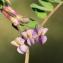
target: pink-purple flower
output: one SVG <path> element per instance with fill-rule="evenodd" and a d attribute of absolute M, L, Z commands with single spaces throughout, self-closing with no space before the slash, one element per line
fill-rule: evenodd
<path fill-rule="evenodd" d="M 25 39 L 27 44 L 30 46 L 35 43 L 34 40 L 33 35 L 32 37 L 33 29 L 28 29 L 30 30 L 27 30 L 21 33 L 21 36 Z"/>
<path fill-rule="evenodd" d="M 13 41 L 10 43 L 18 48 L 17 49 L 18 53 L 22 54 L 26 53 L 27 49 L 28 51 L 28 46 L 24 44 L 25 40 L 23 38 L 19 37 L 18 37 Z"/>
<path fill-rule="evenodd" d="M 17 26 L 24 23 L 28 23 L 29 22 L 29 18 L 21 16 L 22 15 L 17 14 L 17 12 L 16 11 L 12 9 L 12 7 L 8 5 L 9 6 L 4 6 L 1 12 L 2 12 L 4 16 L 10 20 L 15 26 Z"/>
<path fill-rule="evenodd" d="M 48 30 L 49 29 L 45 28 L 41 27 L 43 28 L 36 28 L 36 31 L 38 35 L 36 41 L 42 44 L 44 44 L 47 40 L 47 36 L 45 36 L 45 35 Z"/>
<path fill-rule="evenodd" d="M 39 43 L 42 45 L 46 43 L 47 39 L 47 36 L 45 35 L 48 30 L 49 29 L 45 28 L 41 27 L 42 28 L 29 29 L 25 31 L 21 32 L 21 36 L 16 38 L 15 40 L 11 42 L 11 43 L 17 47 L 17 51 L 22 54 L 24 54 L 28 49 L 28 47 L 33 45 L 38 42 Z"/>

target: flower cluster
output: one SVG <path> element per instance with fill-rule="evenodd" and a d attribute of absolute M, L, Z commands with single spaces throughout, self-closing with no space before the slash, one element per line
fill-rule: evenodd
<path fill-rule="evenodd" d="M 21 33 L 21 36 L 16 38 L 15 40 L 11 42 L 11 44 L 17 46 L 17 51 L 22 54 L 26 53 L 26 52 L 28 48 L 27 46 L 29 46 L 33 45 L 38 42 L 39 43 L 43 45 L 43 43 L 44 45 L 47 39 L 47 36 L 46 38 L 45 33 L 49 30 L 46 28 L 41 27 L 41 28 L 30 29 L 25 31 Z"/>
<path fill-rule="evenodd" d="M 11 6 L 7 5 L 9 6 L 4 6 L 2 10 L 1 11 L 6 18 L 7 18 L 12 22 L 14 26 L 18 26 L 19 24 L 28 23 L 29 22 L 29 18 L 21 16 L 22 15 L 17 14 L 15 10 L 13 10 Z"/>
<path fill-rule="evenodd" d="M 9 4 L 10 2 L 9 0 L 6 0 L 6 2 L 9 2 L 6 5 L 3 5 L 2 9 L 0 10 L 1 12 L 5 17 L 8 18 L 11 22 L 13 24 L 14 27 L 18 27 L 16 29 L 19 28 L 20 25 L 27 24 L 29 26 L 29 25 L 34 24 L 34 26 L 35 28 L 34 29 L 28 29 L 20 33 L 20 36 L 18 37 L 14 41 L 11 42 L 11 44 L 17 47 L 17 51 L 18 51 L 18 53 L 23 54 L 27 52 L 27 50 L 29 49 L 29 46 L 31 46 L 34 45 L 35 43 L 40 43 L 42 45 L 45 44 L 46 41 L 47 39 L 47 37 L 45 36 L 45 33 L 49 30 L 46 28 L 41 27 L 39 28 L 39 27 L 35 27 L 35 24 L 33 22 L 30 24 L 30 21 L 35 21 L 30 18 L 24 17 L 16 13 L 16 11 L 12 9 L 12 7 Z M 29 24 L 27 24 L 28 22 Z M 18 31 L 20 31 L 19 29 Z M 36 22 L 35 22 L 36 23 Z M 32 25 L 33 26 L 33 25 Z"/>

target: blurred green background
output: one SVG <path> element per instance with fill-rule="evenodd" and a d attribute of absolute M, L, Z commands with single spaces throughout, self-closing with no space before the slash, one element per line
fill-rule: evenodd
<path fill-rule="evenodd" d="M 45 26 L 46 27 L 48 27 L 49 31 L 47 33 L 48 39 L 47 43 L 43 46 L 41 46 L 38 44 L 35 45 L 30 48 L 30 59 L 29 63 L 63 63 L 63 4 L 48 21 Z M 15 47 L 10 44 L 10 42 L 16 38 L 19 34 L 18 33 L 11 25 L 10 21 L 5 18 L 1 13 L 0 16 L 0 63 L 24 63 L 24 55 L 17 54 L 19 53 L 17 52 Z M 37 0 L 14 0 L 13 5 L 12 3 L 13 8 L 17 10 L 18 12 L 19 13 L 23 15 L 23 16 L 32 17 L 36 19 L 37 19 L 34 14 L 31 8 L 30 9 L 30 4 L 33 2 L 37 2 Z"/>

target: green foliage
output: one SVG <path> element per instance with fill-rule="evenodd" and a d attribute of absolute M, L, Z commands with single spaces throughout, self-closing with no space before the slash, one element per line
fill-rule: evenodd
<path fill-rule="evenodd" d="M 36 24 L 37 26 L 37 21 L 30 19 L 30 22 L 26 24 L 20 25 L 18 26 L 19 30 L 23 31 L 24 30 L 28 28 L 35 28 Z"/>
<path fill-rule="evenodd" d="M 4 0 L 0 0 L 0 9 L 2 9 L 4 4 Z"/>
<path fill-rule="evenodd" d="M 36 28 L 34 27 L 38 24 L 37 23 L 36 21 L 31 21 L 27 24 L 25 25 L 28 26 L 30 28 Z"/>
<path fill-rule="evenodd" d="M 47 0 L 50 2 L 54 3 L 58 3 L 62 1 L 63 0 Z"/>
<path fill-rule="evenodd" d="M 0 9 L 2 9 L 3 8 L 1 4 L 0 5 Z"/>
<path fill-rule="evenodd" d="M 50 11 L 54 10 L 53 9 L 53 7 L 52 3 L 40 0 L 38 0 L 40 4 Z"/>
<path fill-rule="evenodd" d="M 47 16 L 48 12 L 52 11 L 54 8 L 54 4 L 52 3 L 60 3 L 62 1 L 60 0 L 38 0 L 38 3 L 40 4 L 33 3 L 32 2 L 31 7 L 37 16 L 39 18 L 43 19 Z"/>
<path fill-rule="evenodd" d="M 3 6 L 8 5 L 10 4 L 5 0 L 0 0 L 0 9 L 4 8 L 3 7 Z"/>
<path fill-rule="evenodd" d="M 34 3 L 32 3 L 31 6 L 33 8 L 37 8 L 41 10 L 48 11 L 52 11 L 50 9 L 42 6 L 38 5 Z"/>
<path fill-rule="evenodd" d="M 38 18 L 39 16 L 40 19 L 44 19 L 47 15 L 47 13 L 45 12 L 35 12 Z"/>
<path fill-rule="evenodd" d="M 25 30 L 27 27 L 32 28 L 34 28 L 36 26 L 37 22 L 34 20 L 30 18 L 30 19 L 29 23 L 23 23 L 18 26 L 14 26 L 12 23 L 12 25 L 17 31 L 19 27 L 20 30 Z M 3 9 L 3 6 L 5 6 L 9 5 L 7 1 L 5 0 L 0 0 L 0 9 Z"/>
<path fill-rule="evenodd" d="M 31 7 L 34 11 L 38 18 L 43 19 L 49 14 L 46 12 L 49 12 L 53 10 L 54 8 L 53 2 L 54 3 L 58 3 L 62 1 L 60 0 L 38 0 L 39 4 L 33 3 L 32 2 Z M 34 28 L 37 24 L 38 23 L 34 20 L 31 20 L 30 18 L 30 22 L 23 25 L 24 26 L 20 25 L 19 26 L 20 29 L 24 29 L 28 27 L 30 28 Z M 4 8 L 3 7 L 3 6 L 8 5 L 10 4 L 5 0 L 0 0 L 0 9 Z"/>

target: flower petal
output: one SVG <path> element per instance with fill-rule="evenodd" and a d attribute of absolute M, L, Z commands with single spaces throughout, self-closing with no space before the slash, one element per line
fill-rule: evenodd
<path fill-rule="evenodd" d="M 26 32 L 22 32 L 21 35 L 25 38 L 27 39 L 27 33 Z"/>
<path fill-rule="evenodd" d="M 10 19 L 15 26 L 19 25 L 20 24 L 18 19 L 13 17 L 10 17 Z"/>
<path fill-rule="evenodd" d="M 27 36 L 30 38 L 32 38 L 32 34 L 33 30 L 31 29 L 30 29 L 25 32 L 27 32 Z"/>
<path fill-rule="evenodd" d="M 45 44 L 47 40 L 47 37 L 45 36 L 41 36 L 39 37 L 39 41 L 41 44 Z"/>
<path fill-rule="evenodd" d="M 12 41 L 11 44 L 17 47 L 20 45 L 15 42 L 17 41 Z"/>
<path fill-rule="evenodd" d="M 33 45 L 35 44 L 35 42 L 33 38 L 30 39 L 30 40 Z"/>
<path fill-rule="evenodd" d="M 32 33 L 33 38 L 36 39 L 38 35 L 37 34 L 36 30 L 34 29 Z"/>
<path fill-rule="evenodd" d="M 34 46 L 35 42 L 34 39 L 27 39 L 27 43 L 30 47 L 33 43 Z"/>
<path fill-rule="evenodd" d="M 48 30 L 48 28 L 44 28 L 42 27 L 38 29 L 38 35 L 40 36 L 41 35 L 45 35 L 45 34 Z"/>
<path fill-rule="evenodd" d="M 17 51 L 18 53 L 23 54 L 24 54 L 24 52 L 20 50 L 19 46 L 17 49 Z"/>
<path fill-rule="evenodd" d="M 32 45 L 29 39 L 27 39 L 27 43 L 30 47 Z"/>
<path fill-rule="evenodd" d="M 23 45 L 25 41 L 23 38 L 19 37 L 17 37 L 16 40 L 20 45 Z"/>
<path fill-rule="evenodd" d="M 39 28 L 38 31 L 38 35 L 40 36 L 42 34 L 43 30 L 43 28 Z"/>
<path fill-rule="evenodd" d="M 45 34 L 48 30 L 48 28 L 43 28 L 43 29 L 42 35 L 46 35 Z"/>
<path fill-rule="evenodd" d="M 22 20 L 23 23 L 28 23 L 30 21 L 29 18 L 23 17 Z"/>
<path fill-rule="evenodd" d="M 42 36 L 42 44 L 45 44 L 47 40 L 47 36 Z"/>
<path fill-rule="evenodd" d="M 25 45 L 21 45 L 23 46 L 19 46 L 17 49 L 18 52 L 22 54 L 26 53 L 28 49 L 29 48 Z"/>

